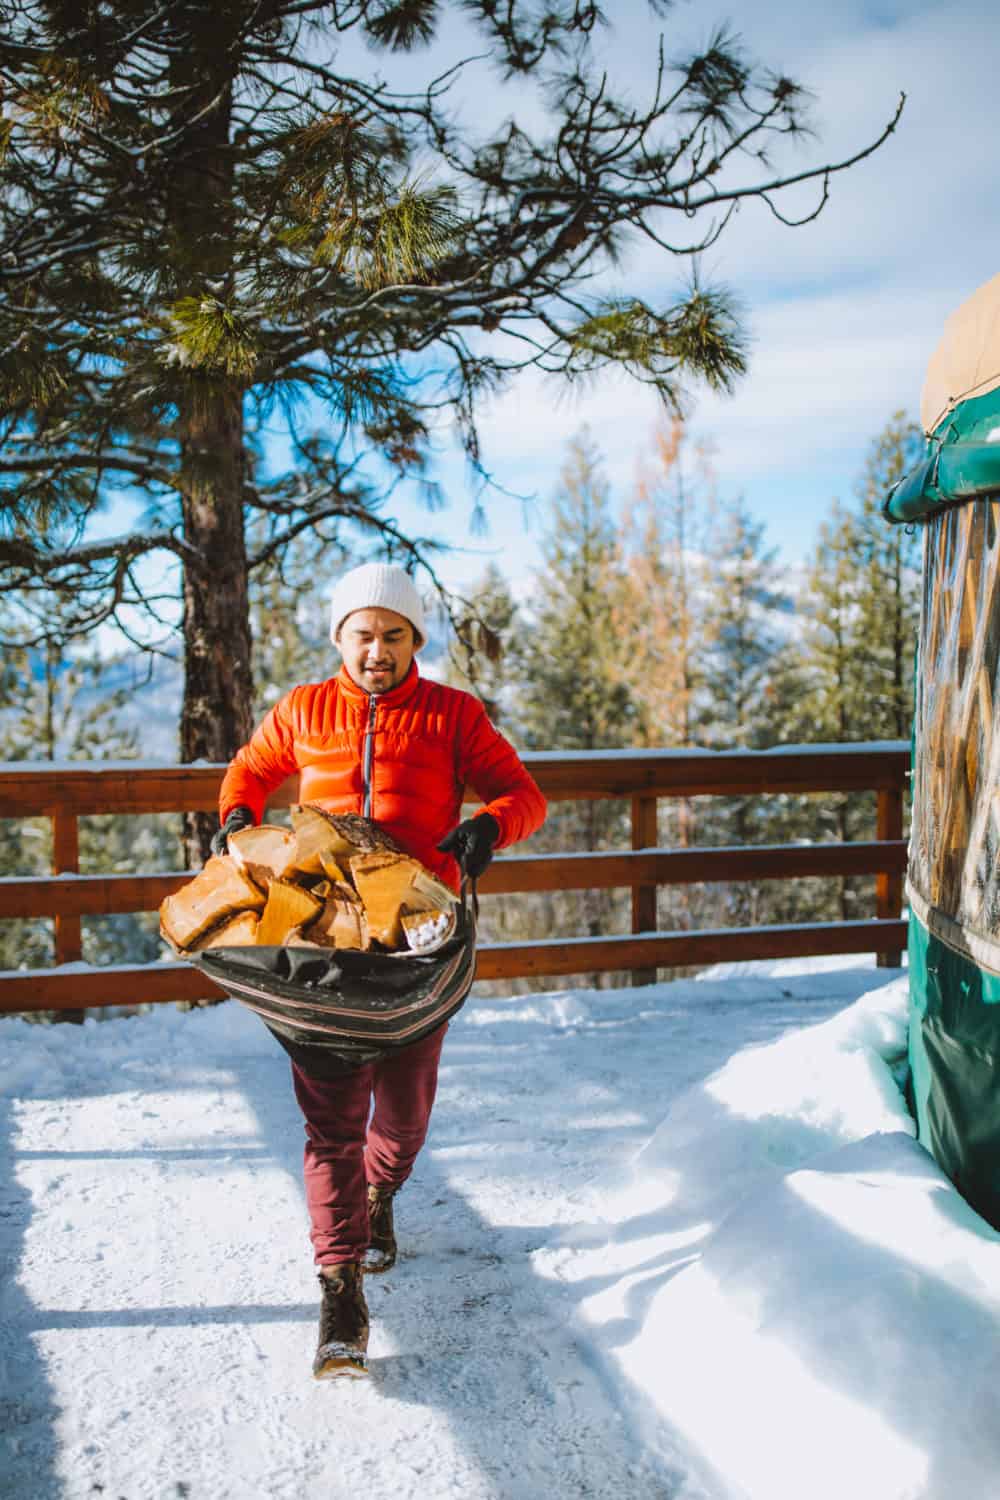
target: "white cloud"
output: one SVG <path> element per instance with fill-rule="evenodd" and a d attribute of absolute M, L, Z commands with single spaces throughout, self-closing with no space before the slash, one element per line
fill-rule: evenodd
<path fill-rule="evenodd" d="M 815 93 L 818 134 L 779 164 L 827 162 L 872 140 L 890 115 L 900 90 L 909 97 L 897 132 L 877 154 L 832 181 L 830 202 L 816 224 L 787 230 L 759 204 L 747 205 L 704 261 L 709 278 L 725 280 L 742 299 L 753 341 L 750 375 L 730 400 L 701 393 L 693 414 L 694 431 L 714 442 L 716 467 L 727 492 L 741 491 L 791 561 L 807 551 L 832 495 L 849 496 L 871 441 L 893 412 L 902 407 L 916 417 L 926 364 L 951 310 L 1000 269 L 1000 174 L 992 126 L 1000 41 L 994 8 L 979 0 L 955 0 L 947 6 L 904 0 L 811 7 L 754 0 L 729 11 L 751 54 L 805 82 Z M 646 446 L 658 410 L 650 392 L 610 376 L 580 394 L 561 398 L 555 385 L 528 374 L 485 414 L 482 431 L 485 461 L 503 484 L 547 496 L 555 485 L 567 440 L 586 421 L 606 455 L 608 474 L 619 493 L 631 483 L 637 453 Z M 618 29 L 601 47 L 612 76 L 623 76 L 637 96 L 649 89 L 654 29 L 637 0 L 612 7 Z M 672 295 L 684 278 L 683 263 L 637 243 L 621 281 L 651 297 Z M 505 568 L 532 557 L 533 545 L 502 502 L 491 502 L 495 536 Z M 670 56 L 709 35 L 712 19 L 702 7 L 677 7 L 668 22 Z M 445 466 L 453 492 L 466 483 L 457 462 Z"/>

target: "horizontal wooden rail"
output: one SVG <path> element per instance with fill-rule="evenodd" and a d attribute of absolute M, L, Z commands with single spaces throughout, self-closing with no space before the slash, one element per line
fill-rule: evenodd
<path fill-rule="evenodd" d="M 856 842 L 852 844 L 749 846 L 601 853 L 579 853 L 502 857 L 493 862 L 478 884 L 483 895 L 629 887 L 639 884 L 682 884 L 855 875 L 903 872 L 906 864 L 906 842 L 897 840 Z M 0 877 L 0 919 L 44 918 L 56 915 L 81 917 L 157 910 L 163 900 L 191 879 L 195 871 L 177 871 L 163 874 Z"/>
<path fill-rule="evenodd" d="M 745 796 L 767 793 L 823 793 L 898 787 L 902 784 L 910 763 L 910 746 L 904 742 L 887 742 L 879 745 L 799 746 L 762 751 L 656 751 L 586 752 L 576 755 L 560 752 L 541 752 L 523 757 L 547 797 L 552 800 L 576 800 L 645 795 L 658 797 Z"/>
<path fill-rule="evenodd" d="M 476 977 L 484 980 L 517 976 L 570 975 L 595 971 L 683 967 L 742 960 L 872 952 L 906 948 L 906 920 L 872 920 L 763 926 L 670 933 L 647 933 L 597 938 L 569 938 L 533 942 L 485 945 L 480 951 Z"/>
<path fill-rule="evenodd" d="M 187 883 L 194 876 L 195 871 L 175 871 L 161 874 L 85 875 L 17 877 L 0 877 L 0 919 L 20 919 L 50 917 L 58 913 L 90 917 L 94 916 L 157 910 L 164 899 Z"/>
<path fill-rule="evenodd" d="M 190 965 L 176 961 L 140 965 L 129 964 L 97 967 L 78 962 L 51 969 L 0 971 L 0 1012 L 29 1012 L 153 1004 L 223 997 L 222 991 Z"/>
<path fill-rule="evenodd" d="M 906 946 L 906 921 L 876 920 L 708 930 L 698 932 L 660 933 L 483 945 L 478 950 L 477 979 L 484 980 L 542 976 L 567 976 L 588 972 L 692 966 L 775 957 L 799 957 L 832 954 L 869 954 L 878 950 L 898 950 Z M 124 965 L 95 968 L 80 964 L 50 970 L 0 972 L 0 988 L 4 1009 L 17 1012 L 72 1009 L 217 998 L 223 992 L 196 969 L 179 961 L 139 966 Z"/>
<path fill-rule="evenodd" d="M 698 847 L 687 849 L 645 849 L 633 852 L 546 854 L 499 858 L 492 863 L 478 885 L 482 894 L 504 894 L 561 890 L 604 889 L 640 885 L 716 883 L 872 874 L 882 871 L 900 872 L 906 869 L 907 846 L 904 840 L 858 842 L 849 844 Z"/>
<path fill-rule="evenodd" d="M 684 798 L 705 795 L 747 796 L 768 793 L 828 793 L 900 787 L 909 766 L 909 747 L 904 741 L 881 744 L 791 747 L 758 752 L 698 751 L 546 752 L 526 753 L 523 758 L 549 800 L 584 800 L 640 796 Z M 37 763 L 0 763 L 0 819 L 52 815 L 58 808 L 78 816 L 117 813 L 168 813 L 217 810 L 219 786 L 226 767 L 218 764 L 150 766 L 127 761 L 41 765 Z M 287 806 L 299 796 L 294 779 L 272 794 L 271 806 Z"/>
<path fill-rule="evenodd" d="M 632 934 L 582 938 L 554 936 L 543 941 L 481 946 L 478 973 L 483 980 L 631 969 L 633 984 L 654 980 L 658 968 L 694 966 L 719 960 L 873 951 L 882 965 L 900 963 L 906 928 L 900 917 L 906 846 L 903 836 L 903 791 L 909 767 L 909 745 L 902 741 L 851 745 L 792 746 L 766 751 L 657 750 L 527 754 L 525 760 L 549 800 L 624 799 L 628 804 L 630 851 L 516 855 L 496 859 L 480 882 L 483 895 L 572 890 L 630 888 Z M 81 919 L 155 909 L 191 876 L 187 871 L 124 875 L 79 873 L 79 819 L 84 816 L 215 811 L 224 765 L 150 765 L 131 762 L 55 764 L 0 763 L 0 818 L 48 817 L 53 825 L 52 875 L 0 878 L 0 919 L 55 919 L 56 968 L 0 974 L 0 1010 L 81 1010 L 85 1007 L 208 997 L 218 992 L 196 969 L 182 963 L 128 964 L 95 970 L 82 962 Z M 657 798 L 873 792 L 877 801 L 876 839 L 860 843 L 663 849 L 657 846 Z M 842 877 L 868 874 L 876 875 L 875 920 L 673 933 L 655 932 L 658 886 Z M 298 777 L 275 790 L 270 806 L 280 809 L 299 798 Z"/>

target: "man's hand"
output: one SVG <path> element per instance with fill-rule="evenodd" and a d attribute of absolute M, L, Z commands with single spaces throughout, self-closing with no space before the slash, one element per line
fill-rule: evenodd
<path fill-rule="evenodd" d="M 464 874 L 476 880 L 487 867 L 493 856 L 493 849 L 501 833 L 500 825 L 490 813 L 483 812 L 458 824 L 436 847 L 439 851 L 453 854 Z"/>
<path fill-rule="evenodd" d="M 230 811 L 226 818 L 225 822 L 211 840 L 211 848 L 212 854 L 217 856 L 224 855 L 227 851 L 227 841 L 229 836 L 247 827 L 254 826 L 256 821 L 250 809 L 245 806 L 237 806 Z"/>

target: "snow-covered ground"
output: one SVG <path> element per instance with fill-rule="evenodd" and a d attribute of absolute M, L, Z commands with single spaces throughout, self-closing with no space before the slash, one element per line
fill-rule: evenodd
<path fill-rule="evenodd" d="M 299 1174 L 302 1134 L 284 1057 L 255 1017 L 233 1004 L 185 1015 L 168 1006 L 147 1017 L 49 1029 L 0 1020 L 0 1495 L 18 1500 L 271 1500 L 488 1500 L 737 1500 L 994 1500 L 1000 1492 L 1000 1237 L 969 1210 L 915 1141 L 901 1093 L 906 979 L 848 959 L 719 967 L 696 980 L 633 990 L 472 1000 L 451 1027 L 430 1141 L 397 1205 L 403 1252 L 393 1273 L 367 1282 L 373 1321 L 370 1381 L 315 1384 L 310 1375 L 317 1301 Z"/>

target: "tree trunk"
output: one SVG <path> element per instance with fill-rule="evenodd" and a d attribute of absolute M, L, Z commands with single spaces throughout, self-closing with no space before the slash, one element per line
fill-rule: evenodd
<path fill-rule="evenodd" d="M 181 761 L 227 761 L 250 734 L 252 709 L 251 645 L 243 507 L 244 449 L 242 380 L 220 368 L 201 368 L 180 377 L 177 402 L 184 539 L 189 547 L 183 574 L 184 687 L 179 732 Z M 234 159 L 230 141 L 232 86 L 225 17 L 196 9 L 186 16 L 185 45 L 176 47 L 171 73 L 185 127 L 179 131 L 169 188 L 169 231 L 174 249 L 174 281 L 179 295 L 226 297 L 233 275 L 233 201 Z M 215 814 L 199 813 L 185 816 L 184 839 L 188 867 L 199 866 L 208 856 L 210 839 L 218 824 Z"/>
<path fill-rule="evenodd" d="M 217 392 L 210 402 L 201 403 L 182 418 L 185 489 L 183 512 L 185 539 L 198 555 L 185 564 L 183 584 L 184 689 L 180 723 L 180 760 L 226 762 L 251 733 L 253 693 L 246 554 L 242 498 L 243 436 L 241 389 Z M 188 867 L 200 866 L 208 856 L 210 840 L 219 823 L 215 814 L 188 814 L 185 820 L 185 849 Z"/>

